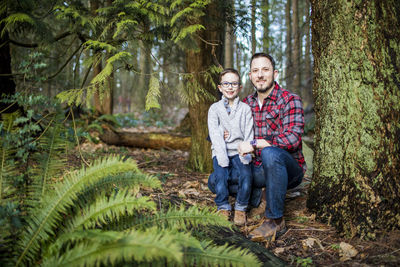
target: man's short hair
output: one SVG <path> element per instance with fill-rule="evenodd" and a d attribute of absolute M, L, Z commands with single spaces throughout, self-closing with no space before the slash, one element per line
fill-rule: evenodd
<path fill-rule="evenodd" d="M 239 73 L 236 69 L 232 68 L 225 68 L 219 75 L 219 83 L 221 83 L 222 78 L 225 74 L 229 73 L 233 73 L 237 75 L 239 79 L 239 85 L 241 82 L 240 83 L 240 78 L 241 78 Z"/>
<path fill-rule="evenodd" d="M 251 58 L 250 64 L 250 68 L 251 70 L 251 65 L 253 60 L 256 58 L 265 57 L 269 59 L 272 65 L 274 71 L 275 69 L 275 61 L 272 56 L 268 54 L 263 52 L 258 52 L 260 53 L 255 53 Z"/>

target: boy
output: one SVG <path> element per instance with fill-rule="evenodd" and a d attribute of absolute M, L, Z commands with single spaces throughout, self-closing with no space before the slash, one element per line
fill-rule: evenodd
<path fill-rule="evenodd" d="M 250 165 L 251 155 L 243 157 L 238 155 L 238 144 L 244 141 L 249 141 L 253 140 L 253 123 L 252 112 L 249 106 L 239 100 L 238 94 L 242 88 L 240 81 L 240 76 L 237 70 L 229 68 L 220 73 L 218 89 L 222 94 L 221 100 L 215 103 L 209 108 L 208 117 L 208 126 L 210 139 L 212 144 L 211 148 L 212 152 L 214 172 L 209 177 L 208 185 L 211 191 L 216 194 L 215 201 L 219 212 L 227 218 L 229 218 L 231 207 L 228 201 L 229 196 L 228 181 L 229 174 L 234 168 L 239 174 L 239 183 L 236 197 L 234 217 L 234 223 L 239 226 L 246 224 L 246 211 L 250 197 L 252 182 L 252 174 Z M 228 136 L 224 141 L 224 131 L 230 132 Z"/>

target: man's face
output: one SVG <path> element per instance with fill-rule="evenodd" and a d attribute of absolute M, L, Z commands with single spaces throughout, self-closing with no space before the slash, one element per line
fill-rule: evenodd
<path fill-rule="evenodd" d="M 240 91 L 240 90 L 242 86 L 240 85 L 239 78 L 235 73 L 226 73 L 221 77 L 221 81 L 218 87 L 221 93 L 229 100 L 234 100 Z"/>
<path fill-rule="evenodd" d="M 250 80 L 258 92 L 264 93 L 273 88 L 275 80 L 279 71 L 273 69 L 273 67 L 269 59 L 265 57 L 259 57 L 254 59 L 251 63 L 251 69 L 249 74 Z"/>

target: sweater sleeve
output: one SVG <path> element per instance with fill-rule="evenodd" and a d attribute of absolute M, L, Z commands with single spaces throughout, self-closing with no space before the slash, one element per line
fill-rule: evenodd
<path fill-rule="evenodd" d="M 244 122 L 242 128 L 243 126 L 244 140 L 242 141 L 250 141 L 254 139 L 254 138 L 253 118 L 251 109 L 247 104 L 243 103 L 244 109 Z M 248 164 L 251 162 L 252 158 L 250 154 L 248 154 L 244 156 L 239 156 L 240 159 L 243 164 Z"/>
<path fill-rule="evenodd" d="M 221 129 L 221 125 L 220 125 L 217 111 L 216 106 L 214 103 L 210 108 L 208 114 L 208 124 L 209 134 L 214 152 L 217 159 L 218 163 L 221 167 L 228 167 L 229 165 L 229 159 L 227 153 L 226 144 L 223 135 L 223 129 Z"/>

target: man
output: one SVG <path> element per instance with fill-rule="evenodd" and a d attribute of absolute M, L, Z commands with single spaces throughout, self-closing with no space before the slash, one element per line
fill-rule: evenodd
<path fill-rule="evenodd" d="M 304 114 L 301 99 L 296 95 L 281 88 L 275 80 L 279 74 L 275 67 L 275 61 L 270 55 L 263 53 L 256 53 L 251 58 L 249 78 L 257 91 L 242 100 L 251 107 L 253 115 L 255 139 L 249 142 L 243 142 L 239 144 L 239 154 L 243 156 L 249 153 L 256 153 L 252 168 L 253 176 L 253 199 L 258 198 L 256 202 L 260 203 L 262 186 L 266 188 L 266 201 L 265 216 L 261 225 L 250 233 L 251 241 L 262 241 L 267 240 L 274 236 L 278 237 L 286 231 L 285 222 L 283 216 L 286 191 L 300 184 L 304 175 L 306 168 L 304 157 L 302 153 L 302 135 L 304 128 Z"/>

